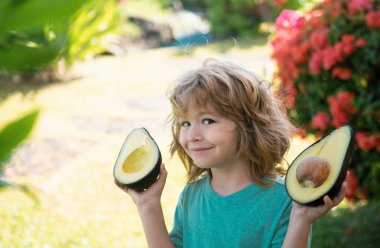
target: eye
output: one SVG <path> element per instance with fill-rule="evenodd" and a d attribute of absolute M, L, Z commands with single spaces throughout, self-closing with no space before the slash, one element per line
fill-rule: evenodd
<path fill-rule="evenodd" d="M 202 118 L 202 123 L 206 125 L 211 125 L 209 124 L 215 123 L 215 121 L 209 118 L 204 118 L 203 120 Z"/>
<path fill-rule="evenodd" d="M 190 122 L 186 121 L 182 121 L 184 122 L 181 122 L 181 127 L 189 127 L 190 126 Z"/>

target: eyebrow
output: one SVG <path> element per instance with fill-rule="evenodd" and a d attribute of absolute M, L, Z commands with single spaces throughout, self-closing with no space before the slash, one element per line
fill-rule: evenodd
<path fill-rule="evenodd" d="M 207 115 L 211 115 L 216 117 L 220 116 L 219 114 L 214 111 L 201 111 L 197 113 L 197 116 Z M 186 116 L 187 115 L 182 115 L 178 116 L 178 118 L 179 120 L 183 119 L 187 119 Z"/>

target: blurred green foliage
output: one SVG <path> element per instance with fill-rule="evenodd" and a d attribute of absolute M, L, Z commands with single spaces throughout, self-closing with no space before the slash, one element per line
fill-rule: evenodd
<path fill-rule="evenodd" d="M 42 69 L 55 65 L 60 58 L 65 58 L 69 65 L 75 60 L 84 58 L 88 53 L 96 53 L 100 51 L 100 41 L 101 36 L 114 29 L 117 17 L 116 7 L 117 5 L 116 0 L 57 0 L 53 1 L 47 0 L 2 0 L 0 3 L 0 69 L 11 71 L 20 71 Z"/>
<path fill-rule="evenodd" d="M 364 205 L 357 205 L 354 209 L 346 208 L 339 208 L 331 212 L 326 216 L 317 221 L 313 226 L 312 248 L 328 248 L 333 247 L 337 248 L 341 247 L 350 248 L 376 248 L 380 242 L 380 237 L 378 234 L 378 228 L 380 225 L 380 202 L 374 201 Z"/>
<path fill-rule="evenodd" d="M 8 124 L 0 130 L 0 192 L 3 190 L 14 188 L 19 190 L 26 194 L 34 200 L 38 202 L 36 195 L 33 192 L 28 186 L 23 184 L 15 183 L 9 181 L 4 178 L 4 168 L 5 164 L 9 159 L 12 153 L 23 141 L 27 139 L 38 117 L 39 112 L 38 110 L 34 110 L 29 113 L 16 120 L 15 120 Z"/>
<path fill-rule="evenodd" d="M 228 0 L 217 1 L 209 0 L 205 0 L 207 8 L 207 15 L 211 25 L 213 34 L 218 37 L 239 36 L 250 36 L 260 33 L 258 32 L 260 23 L 274 21 L 276 14 L 276 9 L 267 1 L 261 1 L 261 3 L 256 3 L 256 1 L 240 0 L 234 0 L 236 1 Z"/>
<path fill-rule="evenodd" d="M 273 23 L 280 12 L 284 9 L 292 9 L 294 10 L 303 8 L 311 2 L 315 2 L 317 0 L 289 0 L 285 1 L 267 0 L 222 0 L 218 1 L 210 0 L 181 0 L 182 5 L 187 9 L 200 11 L 204 11 L 209 22 L 210 22 L 212 29 L 212 33 L 217 37 L 223 38 L 233 36 L 241 37 L 244 36 L 251 36 L 259 34 L 260 23 L 267 22 Z M 160 0 L 164 6 L 168 6 L 173 0 Z"/>
<path fill-rule="evenodd" d="M 106 50 L 103 37 L 104 38 L 109 34 L 118 32 L 119 22 L 120 21 L 117 8 L 117 2 L 114 0 L 102 0 L 100 1 L 88 1 L 75 15 L 68 31 L 68 41 L 66 45 L 67 47 L 64 52 L 64 56 L 67 64 L 70 65 L 77 60 L 82 60 L 87 57 L 91 57 L 95 55 L 100 54 Z"/>

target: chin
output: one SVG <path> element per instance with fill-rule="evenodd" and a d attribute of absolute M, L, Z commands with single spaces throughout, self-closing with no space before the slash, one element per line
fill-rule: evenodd
<path fill-rule="evenodd" d="M 202 163 L 195 163 L 196 166 L 201 169 L 209 169 L 213 168 L 213 166 L 208 164 Z"/>

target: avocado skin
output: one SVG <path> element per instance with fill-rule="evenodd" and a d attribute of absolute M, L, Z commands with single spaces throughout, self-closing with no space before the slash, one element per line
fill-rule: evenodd
<path fill-rule="evenodd" d="M 121 185 L 126 187 L 140 192 L 145 190 L 149 188 L 157 179 L 160 172 L 160 167 L 162 163 L 162 157 L 161 152 L 157 144 L 146 128 L 142 127 L 152 141 L 153 141 L 157 148 L 158 152 L 158 158 L 156 163 L 153 169 L 144 177 L 138 181 L 135 182 L 130 184 L 125 184 L 118 181 L 117 180 L 115 176 L 115 169 L 114 172 L 114 177 L 117 182 Z"/>
<path fill-rule="evenodd" d="M 346 154 L 345 155 L 338 178 L 331 188 L 325 195 L 327 195 L 332 199 L 338 195 L 340 191 L 342 183 L 345 181 L 346 176 L 348 168 L 354 149 L 354 144 L 353 131 L 351 126 L 348 126 L 350 131 L 350 139 Z M 316 206 L 320 206 L 324 204 L 324 203 L 323 199 L 324 195 L 323 196 L 311 202 L 307 203 L 297 203 L 304 205 L 313 207 Z M 304 150 L 306 150 L 310 147 L 315 145 L 322 140 L 323 140 L 323 136 L 321 139 L 312 144 L 307 148 Z M 290 197 L 287 186 L 286 188 L 287 192 Z M 292 200 L 296 202 L 298 202 L 293 199 Z"/>

